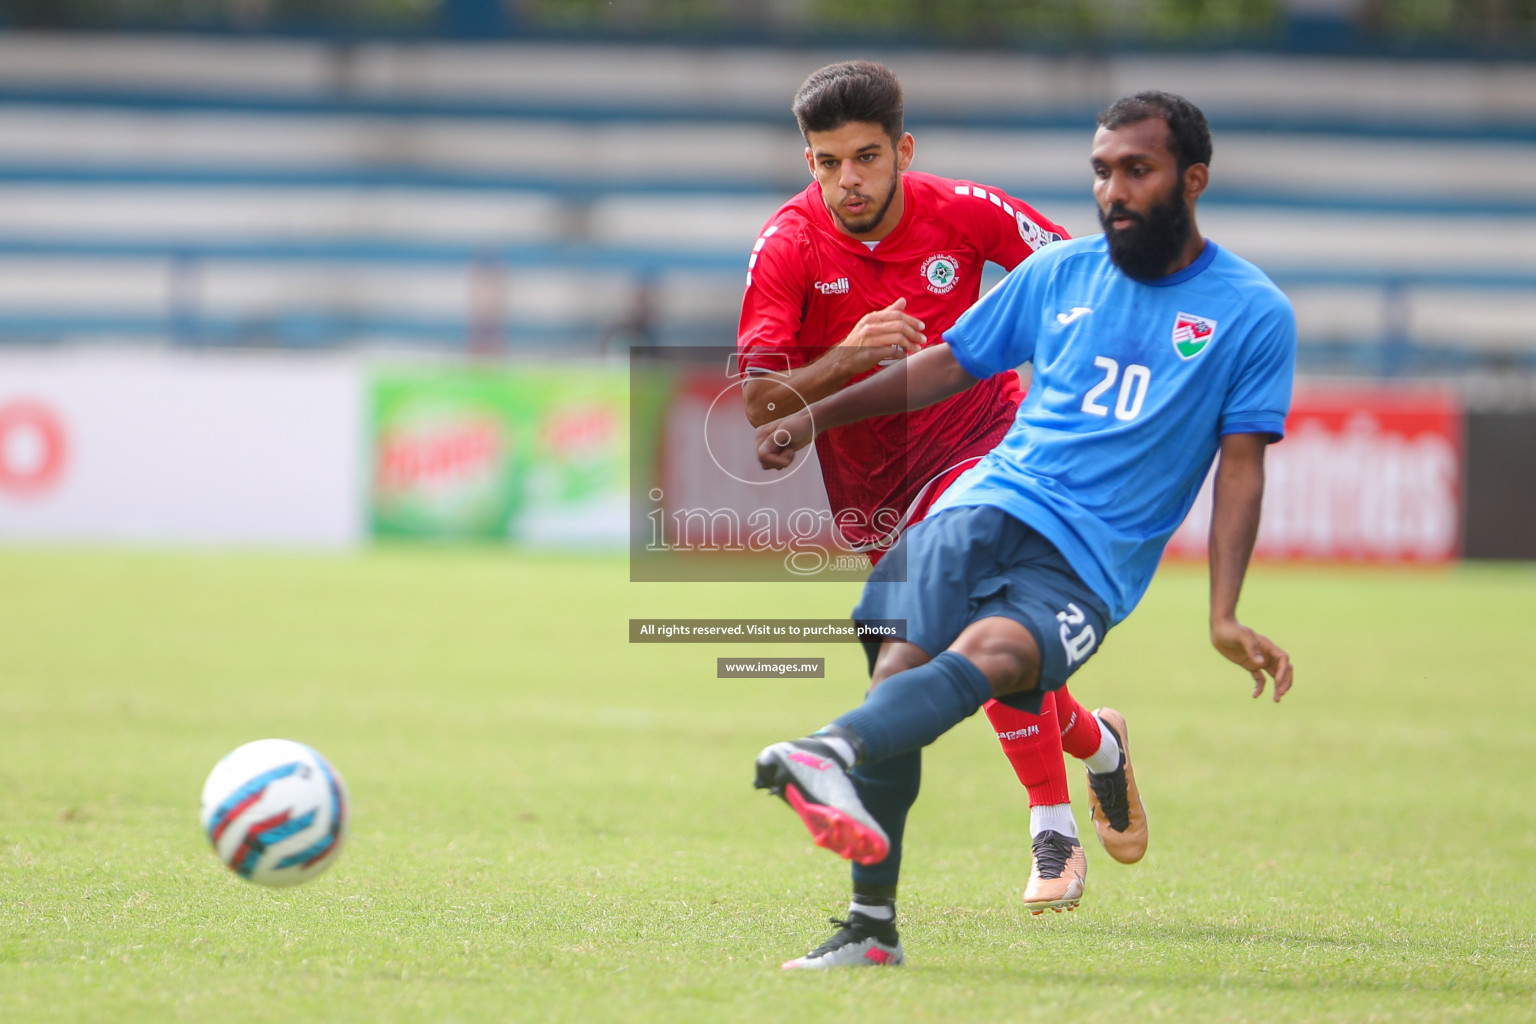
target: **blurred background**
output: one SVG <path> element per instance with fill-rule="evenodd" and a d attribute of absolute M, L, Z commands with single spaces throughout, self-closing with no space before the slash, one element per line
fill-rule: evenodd
<path fill-rule="evenodd" d="M 950 0 L 237 0 L 9 0 L 0 4 L 0 541 L 351 545 L 376 536 L 465 536 L 576 544 L 624 538 L 630 452 L 624 352 L 636 345 L 731 347 L 747 257 L 764 220 L 807 179 L 788 100 L 807 72 L 837 59 L 879 58 L 903 78 L 919 169 L 1001 186 L 1079 234 L 1097 231 L 1085 160 L 1095 112 L 1117 96 L 1151 86 L 1186 94 L 1209 114 L 1215 135 L 1213 183 L 1199 214 L 1204 233 L 1264 267 L 1297 305 L 1302 383 L 1261 546 L 1272 557 L 1434 562 L 1536 553 L 1536 0 Z M 1197 530 L 1174 547 L 1198 553 Z"/>

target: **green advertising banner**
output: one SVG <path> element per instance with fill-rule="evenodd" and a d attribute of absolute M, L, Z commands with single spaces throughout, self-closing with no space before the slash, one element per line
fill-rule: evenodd
<path fill-rule="evenodd" d="M 393 369 L 376 372 L 369 385 L 373 460 L 369 518 L 374 536 L 518 541 L 533 544 L 623 544 L 627 536 L 628 371 L 602 366 L 567 365 L 530 367 L 502 366 Z"/>

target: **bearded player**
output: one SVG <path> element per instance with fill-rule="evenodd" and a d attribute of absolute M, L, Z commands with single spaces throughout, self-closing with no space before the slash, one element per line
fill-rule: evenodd
<path fill-rule="evenodd" d="M 914 154 L 914 138 L 903 130 L 902 86 L 889 69 L 869 61 L 825 66 L 805 80 L 792 103 L 814 183 L 773 215 L 753 248 L 738 334 L 746 410 L 755 427 L 783 417 L 942 339 L 944 333 L 977 298 L 984 263 L 990 261 L 1010 270 L 1067 233 L 1026 204 L 993 188 L 909 170 Z M 846 542 L 876 561 L 952 482 L 1001 441 L 1012 425 L 1023 394 L 1018 375 L 1009 371 L 925 410 L 862 421 L 824 433 L 816 442 L 825 488 Z M 1125 719 L 1110 708 L 1090 714 L 1063 688 L 1047 694 L 1037 715 L 995 700 L 985 710 L 1020 781 L 1029 791 L 1032 865 L 1023 900 L 1032 913 L 1076 907 L 1084 889 L 1087 868 L 1071 809 L 1062 750 L 1087 763 L 1094 827 L 1107 852 L 1125 864 L 1141 859 L 1147 843 L 1146 819 L 1126 749 Z M 899 964 L 895 905 L 905 819 L 920 784 L 921 754 L 915 751 L 854 770 L 860 797 L 890 838 L 889 854 L 877 864 L 853 864 L 853 900 L 832 939 L 785 968 Z M 922 664 L 933 654 L 907 643 L 871 648 L 871 674 L 879 679 Z"/>
<path fill-rule="evenodd" d="M 945 344 L 928 347 L 903 364 L 758 428 L 758 456 L 764 468 L 783 469 L 820 431 L 944 400 L 1029 360 L 1036 366 L 1034 385 L 1007 437 L 898 541 L 913 570 L 910 583 L 893 571 L 895 554 L 874 569 L 851 616 L 856 623 L 904 620 L 907 635 L 883 643 L 941 653 L 878 682 L 863 703 L 811 736 L 770 745 L 758 755 L 756 786 L 785 797 L 821 844 L 849 859 L 879 862 L 889 842 L 850 778 L 850 770 L 920 750 L 992 699 L 1056 690 L 1095 654 L 1107 633 L 1133 611 L 1148 587 L 1166 544 L 1208 477 L 1214 479 L 1209 548 L 1209 636 L 1217 651 L 1251 675 L 1256 699 L 1272 678 L 1277 702 L 1291 689 L 1295 673 L 1286 650 L 1237 619 L 1237 607 L 1264 504 L 1264 450 L 1284 435 L 1295 361 L 1296 329 L 1290 302 L 1258 268 L 1200 235 L 1194 207 L 1208 185 L 1213 144 L 1205 114 L 1181 96 L 1145 91 L 1117 101 L 1100 114 L 1090 156 L 1103 235 L 1061 242 L 1020 266 L 948 330 Z M 900 957 L 900 945 L 875 950 L 882 957 Z"/>

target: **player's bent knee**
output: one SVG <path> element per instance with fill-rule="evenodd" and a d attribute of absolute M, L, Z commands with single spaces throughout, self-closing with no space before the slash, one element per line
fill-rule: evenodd
<path fill-rule="evenodd" d="M 1001 617 L 991 617 L 973 623 L 965 629 L 950 648 L 970 661 L 985 675 L 991 685 L 994 695 L 999 696 L 1032 690 L 1039 686 L 1040 654 L 1032 634 L 1020 623 Z"/>
<path fill-rule="evenodd" d="M 914 644 L 904 641 L 887 641 L 881 645 L 871 677 L 870 690 L 887 678 L 900 672 L 915 668 L 927 663 L 931 658 L 923 649 Z"/>

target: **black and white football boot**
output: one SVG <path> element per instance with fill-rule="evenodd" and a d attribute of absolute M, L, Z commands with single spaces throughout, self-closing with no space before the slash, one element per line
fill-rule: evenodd
<path fill-rule="evenodd" d="M 824 969 L 841 967 L 894 966 L 903 964 L 904 956 L 894 921 L 881 921 L 852 910 L 846 920 L 834 918 L 829 921 L 840 929 L 828 940 L 805 955 L 782 963 L 782 969 Z"/>

